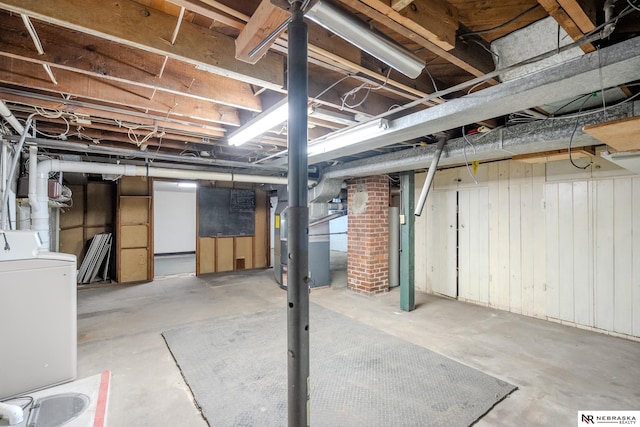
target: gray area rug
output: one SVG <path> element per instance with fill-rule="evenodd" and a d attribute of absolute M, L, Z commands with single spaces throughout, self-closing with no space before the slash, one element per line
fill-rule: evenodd
<path fill-rule="evenodd" d="M 311 347 L 311 425 L 316 426 L 467 426 L 472 424 L 515 389 L 512 385 L 426 349 L 368 326 L 358 321 L 311 303 L 310 313 Z M 287 424 L 287 409 L 286 308 L 280 310 L 256 313 L 248 316 L 224 318 L 164 332 L 163 336 L 210 426 L 283 426 Z"/>

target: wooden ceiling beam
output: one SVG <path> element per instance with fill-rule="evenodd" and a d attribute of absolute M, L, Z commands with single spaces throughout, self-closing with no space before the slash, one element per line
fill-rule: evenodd
<path fill-rule="evenodd" d="M 156 135 L 153 138 L 167 140 L 177 140 L 187 142 L 192 142 L 201 143 L 205 137 L 201 135 L 189 135 L 181 133 L 176 133 L 175 129 L 169 128 L 159 125 L 157 127 L 153 125 L 140 125 L 132 123 L 120 126 L 114 122 L 110 123 L 105 121 L 92 121 L 90 126 L 74 122 L 70 119 L 66 118 L 66 122 L 61 118 L 53 118 L 41 116 L 36 116 L 37 129 L 45 132 L 51 134 L 47 129 L 54 129 L 53 127 L 49 128 L 42 126 L 55 126 L 56 131 L 60 133 L 64 132 L 68 122 L 70 129 L 69 133 L 73 134 L 74 130 L 84 132 L 94 131 L 109 132 L 116 134 L 133 135 L 141 140 L 152 132 Z M 26 118 L 26 113 L 17 115 L 17 117 Z M 222 136 L 223 132 L 218 132 L 218 136 Z"/>
<path fill-rule="evenodd" d="M 241 81 L 195 69 L 194 66 L 170 59 L 163 65 L 166 58 L 155 54 L 141 54 L 140 50 L 106 41 L 93 36 L 35 21 L 34 24 L 45 51 L 41 56 L 25 42 L 23 23 L 18 17 L 0 13 L 0 38 L 3 42 L 1 55 L 38 63 L 99 78 L 153 89 L 254 111 L 262 111 L 259 98 L 254 96 L 250 85 Z"/>
<path fill-rule="evenodd" d="M 351 73 L 361 73 L 382 82 L 386 80 L 388 86 L 393 86 L 407 93 L 406 98 L 410 100 L 425 96 L 425 92 L 410 86 L 406 82 L 393 79 L 386 79 L 385 75 L 366 68 L 361 65 L 361 52 L 358 48 L 336 36 L 325 29 L 311 23 L 309 27 L 309 39 L 308 50 L 310 61 L 316 61 L 315 63 L 321 65 L 325 63 L 329 65 Z M 287 37 L 286 33 L 266 46 L 287 55 Z M 201 10 L 205 16 L 214 19 L 215 13 Z M 238 15 L 239 19 L 249 20 L 249 16 Z M 264 37 L 268 36 L 271 32 L 264 31 Z M 277 23 L 284 20 L 280 14 Z M 263 0 L 263 3 L 270 3 L 270 0 Z M 265 6 L 266 10 L 272 10 L 271 7 Z M 180 4 L 190 2 L 181 0 Z M 341 107 L 337 103 L 334 107 Z M 257 52 L 256 56 L 261 55 Z M 284 13 L 288 16 L 288 12 Z M 400 94 L 403 92 L 395 92 Z"/>
<path fill-rule="evenodd" d="M 577 0 L 538 0 L 538 2 L 556 21 L 574 41 L 579 40 L 587 33 L 595 29 L 595 12 L 589 13 L 584 10 Z M 585 43 L 580 46 L 584 53 L 589 53 L 595 51 L 595 47 L 590 43 Z"/>
<path fill-rule="evenodd" d="M 397 3 L 390 8 L 396 12 L 389 15 L 393 20 L 409 28 L 441 48 L 448 51 L 454 48 L 456 44 L 456 32 L 459 27 L 459 19 L 457 9 L 445 0 L 415 0 L 405 7 Z M 389 11 L 387 3 L 380 0 L 366 0 L 369 4 L 384 3 L 383 12 Z"/>
<path fill-rule="evenodd" d="M 242 30 L 248 17 L 239 13 L 233 9 L 219 2 L 211 0 L 205 0 L 201 1 L 197 0 L 171 0 L 172 3 L 185 8 L 196 13 L 207 17 L 230 27 Z"/>
<path fill-rule="evenodd" d="M 9 93 L 0 93 L 0 97 L 3 101 L 13 103 L 19 107 L 9 107 L 13 109 L 23 110 L 27 107 L 31 113 L 34 107 L 42 108 L 54 111 L 60 111 L 79 116 L 91 120 L 95 118 L 99 120 L 117 120 L 134 124 L 153 126 L 156 124 L 161 128 L 171 129 L 174 133 L 178 133 L 201 136 L 207 138 L 217 138 L 225 135 L 225 129 L 199 120 L 190 120 L 189 124 L 172 121 L 171 119 L 180 120 L 181 119 L 170 115 L 163 118 L 140 117 L 133 110 L 130 115 L 125 112 L 128 108 L 122 108 L 117 112 L 113 112 L 107 109 L 101 109 L 105 106 L 96 105 L 93 107 L 79 106 L 67 100 L 60 98 L 60 100 L 41 99 L 38 94 L 33 93 L 31 97 L 22 95 L 16 95 Z"/>
<path fill-rule="evenodd" d="M 416 0 L 411 7 L 406 7 L 401 10 L 398 10 L 390 6 L 390 0 L 356 0 L 361 3 L 375 10 L 401 26 L 427 40 L 443 50 L 448 51 L 455 47 L 455 33 L 458 27 L 457 9 L 444 0 Z M 340 1 L 351 6 L 350 2 Z M 428 19 L 428 15 L 432 15 L 432 19 Z"/>
<path fill-rule="evenodd" d="M 235 59 L 235 40 L 230 37 L 187 22 L 182 23 L 179 34 L 174 44 L 169 43 L 176 23 L 175 17 L 130 0 L 120 0 L 116 2 L 107 2 L 100 0 L 61 0 L 53 2 L 34 0 L 1 0 L 0 7 L 13 12 L 26 14 L 37 19 L 140 49 L 203 67 L 212 72 L 250 83 L 275 89 L 284 86 L 284 57 L 273 53 L 267 53 L 258 67 Z"/>
<path fill-rule="evenodd" d="M 152 111 L 161 114 L 171 114 L 175 116 L 200 119 L 210 122 L 238 126 L 240 122 L 237 110 L 232 108 L 192 98 L 162 92 L 130 85 L 102 80 L 60 69 L 53 70 L 58 82 L 57 86 L 50 82 L 43 69 L 35 64 L 5 57 L 0 63 L 0 82 L 44 91 L 69 95 L 76 97 L 94 100 L 99 100 L 111 103 L 117 106 L 125 105 L 146 112 Z"/>
<path fill-rule="evenodd" d="M 284 23 L 289 19 L 290 13 L 272 4 L 270 0 L 262 0 L 260 4 L 245 26 L 240 33 L 236 40 L 236 58 L 247 63 L 254 64 L 264 56 L 269 50 L 275 39 L 280 33 L 284 32 L 285 28 L 281 29 L 279 34 L 274 37 L 270 42 L 266 43 L 252 55 L 249 54 L 255 49 L 268 37 Z"/>
<path fill-rule="evenodd" d="M 455 47 L 448 51 L 439 46 L 428 39 L 399 23 L 367 3 L 374 0 L 339 0 L 341 3 L 374 20 L 407 38 L 440 57 L 476 77 L 481 76 L 491 71 L 495 68 L 491 55 L 487 52 L 474 46 L 469 46 L 463 43 L 457 43 Z M 497 80 L 489 80 L 493 84 L 497 84 Z M 377 2 L 381 0 L 375 0 Z"/>
<path fill-rule="evenodd" d="M 192 143 L 205 144 L 201 138 L 190 136 L 172 134 L 160 131 L 152 136 L 145 140 L 144 139 L 151 131 L 147 130 L 146 132 L 133 130 L 130 134 L 127 129 L 120 129 L 102 125 L 104 126 L 93 126 L 90 128 L 82 128 L 72 127 L 68 132 L 67 137 L 77 137 L 83 139 L 89 139 L 97 141 L 112 141 L 123 142 L 135 145 L 156 145 L 161 144 L 162 147 L 172 146 L 176 147 L 181 144 Z M 57 132 L 59 133 L 63 132 L 67 129 L 63 124 L 57 123 L 44 123 L 40 119 L 38 129 L 42 132 L 51 135 Z"/>

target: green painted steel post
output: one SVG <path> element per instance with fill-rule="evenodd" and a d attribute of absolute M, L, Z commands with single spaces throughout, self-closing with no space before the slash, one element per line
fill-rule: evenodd
<path fill-rule="evenodd" d="M 404 311 L 412 311 L 415 307 L 414 263 L 415 225 L 414 209 L 415 201 L 415 173 L 412 171 L 401 174 L 402 211 L 401 214 L 404 220 L 401 223 L 401 243 L 400 266 L 400 308 Z"/>

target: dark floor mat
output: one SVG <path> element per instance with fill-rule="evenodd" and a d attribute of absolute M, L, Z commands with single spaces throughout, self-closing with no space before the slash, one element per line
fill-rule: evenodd
<path fill-rule="evenodd" d="M 311 327 L 311 425 L 317 426 L 469 426 L 516 388 L 512 385 L 421 347 L 368 326 L 358 321 L 311 303 L 310 323 Z M 286 308 L 279 310 L 221 319 L 163 332 L 164 337 L 210 426 L 286 426 L 287 410 Z"/>

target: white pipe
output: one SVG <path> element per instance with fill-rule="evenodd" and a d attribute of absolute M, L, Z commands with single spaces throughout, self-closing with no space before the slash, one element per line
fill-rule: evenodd
<path fill-rule="evenodd" d="M 0 100 L 0 113 L 5 120 L 11 125 L 18 134 L 22 135 L 24 132 L 24 128 L 20 122 L 16 118 L 8 108 L 4 102 L 4 101 Z"/>
<path fill-rule="evenodd" d="M 5 188 L 8 184 L 8 179 L 7 177 L 8 173 L 7 168 L 9 164 L 8 160 L 9 152 L 9 142 L 5 140 L 2 140 L 2 151 L 0 159 L 0 197 L 0 203 L 4 198 Z M 0 205 L 0 211 L 4 211 L 5 207 Z M 0 221 L 0 229 L 2 229 L 3 225 Z"/>
<path fill-rule="evenodd" d="M 269 184 L 287 184 L 287 177 L 262 176 L 204 171 L 173 169 L 165 168 L 101 163 L 75 162 L 63 161 L 55 159 L 42 160 L 37 165 L 36 208 L 32 217 L 32 229 L 39 233 L 42 244 L 42 250 L 50 250 L 49 210 L 48 205 L 48 181 L 49 175 L 52 171 L 130 176 L 144 176 L 160 178 L 247 182 Z"/>
<path fill-rule="evenodd" d="M 15 150 L 15 154 L 11 168 L 6 178 L 7 183 L 6 183 L 2 197 L 2 203 L 0 210 L 2 214 L 0 220 L 0 229 L 9 229 L 8 219 L 7 204 L 9 196 L 10 182 L 12 180 L 16 170 L 17 165 L 20 159 L 20 154 L 25 141 L 26 140 L 27 132 L 32 123 L 34 117 L 36 113 L 29 115 L 19 141 L 18 145 Z M 0 104 L 2 104 L 1 100 Z"/>
<path fill-rule="evenodd" d="M 0 402 L 0 418 L 8 420 L 8 425 L 15 425 L 23 422 L 24 418 L 24 414 L 23 410 L 20 406 L 16 405 L 12 405 Z"/>
<path fill-rule="evenodd" d="M 36 183 L 38 168 L 37 156 L 38 150 L 37 146 L 29 146 L 29 169 L 28 174 L 29 178 L 28 185 L 28 199 L 31 206 L 32 211 L 37 210 L 37 196 L 36 191 L 37 183 Z"/>

